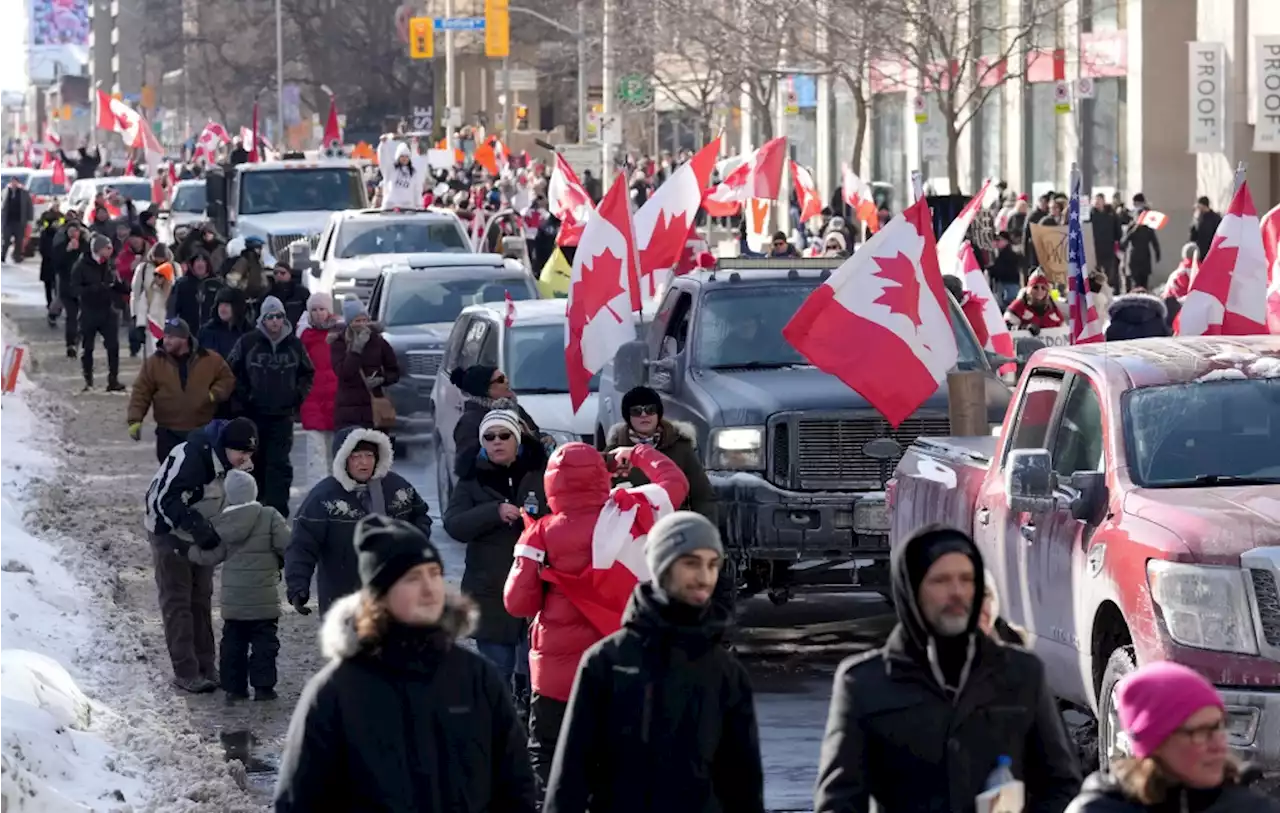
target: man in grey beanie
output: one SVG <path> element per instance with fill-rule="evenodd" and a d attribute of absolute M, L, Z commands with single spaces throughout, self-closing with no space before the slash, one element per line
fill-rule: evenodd
<path fill-rule="evenodd" d="M 579 667 L 551 770 L 543 813 L 610 813 L 618 810 L 663 812 L 673 810 L 761 813 L 764 809 L 762 767 L 752 692 L 745 669 L 721 643 L 728 625 L 728 610 L 712 600 L 724 551 L 717 527 L 700 514 L 679 510 L 657 521 L 647 536 L 646 557 L 654 582 L 638 585 L 624 615 L 623 628 L 587 650 Z"/>

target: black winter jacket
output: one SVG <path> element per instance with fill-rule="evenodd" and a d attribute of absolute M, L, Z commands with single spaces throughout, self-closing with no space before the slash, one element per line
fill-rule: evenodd
<path fill-rule="evenodd" d="M 313 383 L 315 371 L 309 355 L 287 322 L 280 339 L 274 343 L 261 327 L 243 335 L 232 350 L 227 360 L 236 378 L 235 407 L 250 416 L 286 417 L 297 414 Z"/>
<path fill-rule="evenodd" d="M 100 263 L 93 259 L 91 255 L 85 254 L 78 259 L 72 269 L 70 282 L 74 296 L 80 303 L 80 315 L 82 320 L 92 321 L 106 319 L 122 302 L 120 295 L 130 293 L 130 287 L 120 279 L 112 262 Z"/>
<path fill-rule="evenodd" d="M 82 235 L 77 249 L 68 248 L 70 230 L 87 231 L 81 223 L 69 223 L 60 228 L 52 241 L 52 260 L 57 281 L 59 294 L 65 301 L 78 302 L 77 294 L 71 285 L 71 275 L 75 265 L 81 257 L 87 255 L 89 240 Z"/>
<path fill-rule="evenodd" d="M 216 318 L 217 294 L 224 286 L 223 282 L 214 275 L 211 266 L 207 277 L 199 278 L 187 272 L 174 283 L 166 308 L 168 316 L 182 318 L 193 330 L 197 330 L 208 321 Z"/>
<path fill-rule="evenodd" d="M 579 667 L 552 767 L 544 813 L 722 813 L 758 813 L 764 809 L 762 764 L 752 692 L 745 668 L 721 645 L 728 618 L 716 605 L 700 614 L 692 607 L 660 602 L 652 585 L 638 585 L 624 615 L 624 627 L 587 650 Z"/>
<path fill-rule="evenodd" d="M 199 345 L 228 359 L 241 337 L 254 330 L 254 326 L 245 315 L 247 307 L 240 291 L 222 286 L 215 295 L 212 316 L 199 327 L 198 340 Z M 217 305 L 227 303 L 232 305 L 233 316 L 229 323 L 221 320 L 217 314 Z"/>
<path fill-rule="evenodd" d="M 1121 246 L 1126 251 L 1127 265 L 1130 275 L 1143 284 L 1149 277 L 1155 264 L 1161 260 L 1161 251 L 1157 233 L 1147 225 L 1139 224 L 1135 218 L 1121 237 Z"/>
<path fill-rule="evenodd" d="M 470 469 L 481 447 L 479 429 L 484 417 L 491 409 L 500 408 L 511 409 L 518 413 L 532 436 L 539 437 L 540 430 L 533 418 L 521 406 L 492 406 L 485 404 L 489 399 L 477 399 L 471 396 L 466 396 L 463 412 L 453 430 L 455 445 L 455 472 L 461 477 L 464 471 Z"/>
<path fill-rule="evenodd" d="M 459 595 L 449 598 L 439 627 L 412 628 L 392 623 L 375 648 L 359 643 L 353 624 L 361 595 L 342 599 L 325 618 L 321 634 L 322 650 L 332 660 L 306 685 L 289 725 L 275 797 L 275 813 L 429 813 L 533 813 L 536 809 L 536 786 L 523 733 L 509 694 L 493 665 L 455 642 L 468 634 L 469 602 Z"/>
<path fill-rule="evenodd" d="M 224 475 L 231 468 L 220 436 L 228 421 L 216 420 L 188 434 L 186 442 L 177 445 L 161 464 L 146 493 L 145 528 L 156 535 L 164 535 L 179 530 L 194 536 L 206 527 L 207 522 L 193 507 L 204 498 L 206 488 Z"/>
<path fill-rule="evenodd" d="M 1118 296 L 1110 304 L 1108 310 L 1110 321 L 1105 332 L 1105 339 L 1109 341 L 1171 336 L 1165 302 L 1160 298 L 1149 294 L 1137 293 Z"/>
<path fill-rule="evenodd" d="M 272 278 L 269 295 L 277 297 L 284 306 L 286 315 L 291 324 L 298 325 L 302 315 L 307 309 L 306 304 L 311 294 L 308 288 L 301 284 L 298 270 L 291 270 L 292 279 L 290 283 L 280 284 Z"/>
<path fill-rule="evenodd" d="M 1027 785 L 1026 813 L 1062 813 L 1081 785 L 1075 755 L 1069 748 L 1056 703 L 1047 686 L 1042 662 L 1030 652 L 1000 644 L 976 631 L 981 602 L 975 600 L 965 637 L 937 640 L 923 624 L 906 566 L 906 553 L 918 540 L 914 539 L 892 550 L 891 589 L 899 621 L 883 649 L 844 660 L 836 674 L 815 792 L 815 813 L 866 813 L 873 797 L 883 813 L 917 813 L 924 810 L 969 813 L 1001 755 L 1011 757 L 1013 774 Z M 968 677 L 961 671 L 957 698 L 940 685 L 947 669 L 932 667 L 927 651 L 931 645 L 955 652 L 958 644 L 959 660 L 968 662 Z M 977 597 L 983 595 L 983 568 L 979 551 L 970 543 L 969 555 L 975 565 Z"/>
<path fill-rule="evenodd" d="M 1280 813 L 1280 802 L 1250 788 L 1245 784 L 1229 784 L 1214 790 L 1199 790 L 1177 789 L 1161 805 L 1147 806 L 1132 800 L 1111 774 L 1095 773 L 1087 777 L 1080 793 L 1068 808 L 1068 813 Z M 1253 778 L 1246 773 L 1246 779 Z"/>
<path fill-rule="evenodd" d="M 373 511 L 368 488 L 380 488 L 384 507 L 383 515 L 411 522 L 430 537 L 432 524 L 426 503 L 407 480 L 390 470 L 394 458 L 391 443 L 387 435 L 372 429 L 352 428 L 335 435 L 336 450 L 330 476 L 316 484 L 307 495 L 298 511 L 290 543 L 285 556 L 285 580 L 290 603 L 297 597 L 309 598 L 313 573 L 319 565 L 317 582 L 319 607 L 322 614 L 338 599 L 361 588 L 357 557 L 353 541 L 356 522 Z M 361 440 L 378 445 L 378 460 L 369 486 L 361 486 L 346 471 L 347 459 Z"/>
<path fill-rule="evenodd" d="M 547 457 L 538 441 L 525 439 L 522 454 L 512 466 L 500 468 L 486 459 L 475 460 L 472 468 L 458 483 L 452 494 L 443 518 L 444 528 L 449 535 L 466 546 L 466 563 L 462 581 L 462 590 L 480 605 L 480 617 L 475 633 L 477 640 L 514 645 L 527 625 L 527 620 L 514 618 L 505 611 L 503 589 L 512 565 L 514 547 L 524 530 L 524 523 L 519 519 L 509 524 L 500 520 L 498 508 L 504 501 L 523 509 L 530 492 L 535 496 L 537 517 L 547 512 L 543 480 Z"/>

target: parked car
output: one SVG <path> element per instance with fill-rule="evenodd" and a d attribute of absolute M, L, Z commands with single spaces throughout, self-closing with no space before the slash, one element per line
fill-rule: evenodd
<path fill-rule="evenodd" d="M 384 336 L 394 349 L 403 375 L 398 383 L 387 388 L 397 412 L 396 443 L 413 446 L 431 441 L 434 429 L 433 391 L 449 334 L 463 308 L 484 303 L 503 303 L 508 293 L 514 301 L 537 299 L 536 283 L 521 269 L 493 254 L 425 254 L 408 256 L 403 263 L 383 268 L 370 293 L 369 310 L 371 317 L 384 326 Z"/>
<path fill-rule="evenodd" d="M 1127 747 L 1118 723 L 1114 688 L 1125 675 L 1149 661 L 1170 660 L 1195 668 L 1216 685 L 1227 705 L 1229 743 L 1238 753 L 1276 773 L 1280 767 L 1280 336 L 1140 340 L 1047 348 L 1031 356 L 997 438 L 920 438 L 905 452 L 888 487 L 892 544 L 899 544 L 924 524 L 941 522 L 971 531 L 1000 594 L 1002 617 L 1026 630 L 1057 697 L 1097 717 L 1099 760 L 1104 765 Z"/>
<path fill-rule="evenodd" d="M 205 220 L 206 182 L 202 179 L 179 181 L 173 191 L 168 206 L 160 211 L 157 220 L 157 229 L 162 240 L 171 243 L 176 241 L 173 235 L 174 230 L 183 227 L 191 227 Z"/>
<path fill-rule="evenodd" d="M 307 259 L 311 266 L 309 287 L 314 291 L 330 293 L 336 300 L 352 294 L 367 301 L 384 267 L 405 263 L 411 255 L 473 253 L 468 236 L 456 214 L 442 209 L 400 210 L 360 209 L 332 213 L 314 251 Z"/>
<path fill-rule="evenodd" d="M 566 314 L 564 300 L 515 301 L 510 326 L 506 306 L 501 303 L 484 304 L 464 309 L 450 333 L 440 368 L 445 374 L 436 377 L 432 400 L 435 413 L 435 435 L 437 486 L 441 505 L 446 505 L 456 481 L 453 430 L 464 408 L 464 395 L 449 379 L 447 371 L 480 363 L 503 369 L 522 406 L 556 445 L 574 441 L 593 443 L 594 400 L 600 376 L 592 377 L 589 386 L 591 394 L 576 414 L 569 399 L 564 347 Z"/>
<path fill-rule="evenodd" d="M 119 177 L 96 177 L 75 180 L 68 193 L 65 208 L 73 208 L 83 212 L 87 221 L 91 214 L 90 210 L 95 196 L 109 188 L 117 191 L 124 197 L 132 200 L 139 212 L 151 207 L 152 189 L 150 181 L 135 177 L 117 176 Z"/>
<path fill-rule="evenodd" d="M 38 169 L 32 171 L 25 183 L 32 199 L 34 218 L 37 222 L 55 200 L 60 202 L 67 194 L 67 185 L 53 183 L 53 170 Z"/>

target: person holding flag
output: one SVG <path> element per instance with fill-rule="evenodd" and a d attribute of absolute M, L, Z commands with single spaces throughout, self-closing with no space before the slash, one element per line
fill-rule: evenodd
<path fill-rule="evenodd" d="M 1073 164 L 1071 175 L 1071 193 L 1068 205 L 1067 219 L 1069 310 L 1071 343 L 1076 344 L 1096 342 L 1102 339 L 1103 326 L 1089 282 L 1081 221 L 1080 201 L 1082 180 L 1080 170 Z M 1163 305 L 1161 316 L 1163 320 Z"/>

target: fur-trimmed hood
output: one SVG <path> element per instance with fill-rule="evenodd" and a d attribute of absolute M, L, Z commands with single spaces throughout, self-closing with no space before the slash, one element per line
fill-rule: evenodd
<path fill-rule="evenodd" d="M 331 660 L 343 660 L 360 653 L 361 647 L 356 629 L 356 617 L 362 598 L 362 592 L 355 592 L 336 601 L 325 615 L 320 632 L 321 655 Z M 479 612 L 474 602 L 462 593 L 450 592 L 446 597 L 444 610 L 439 625 L 448 632 L 455 641 L 471 636 L 479 617 Z"/>
<path fill-rule="evenodd" d="M 1166 305 L 1159 297 L 1144 293 L 1132 293 L 1119 296 L 1112 300 L 1108 309 L 1110 323 L 1106 330 L 1106 339 L 1110 341 L 1170 336 L 1171 332 L 1168 322 L 1168 311 Z"/>
<path fill-rule="evenodd" d="M 385 433 L 372 429 L 357 427 L 352 427 L 338 432 L 335 440 L 337 446 L 330 473 L 346 491 L 356 491 L 361 486 L 347 472 L 346 466 L 348 458 L 360 442 L 365 441 L 375 444 L 378 448 L 377 460 L 371 481 L 382 479 L 390 472 L 394 455 L 391 440 Z"/>
<path fill-rule="evenodd" d="M 692 424 L 686 422 L 670 420 L 663 418 L 660 424 L 662 431 L 662 441 L 657 448 L 662 449 L 668 448 L 681 440 L 688 441 L 695 450 L 697 447 L 696 430 Z M 606 435 L 606 446 L 610 448 L 634 445 L 629 435 L 628 423 L 625 421 L 614 424 Z"/>

